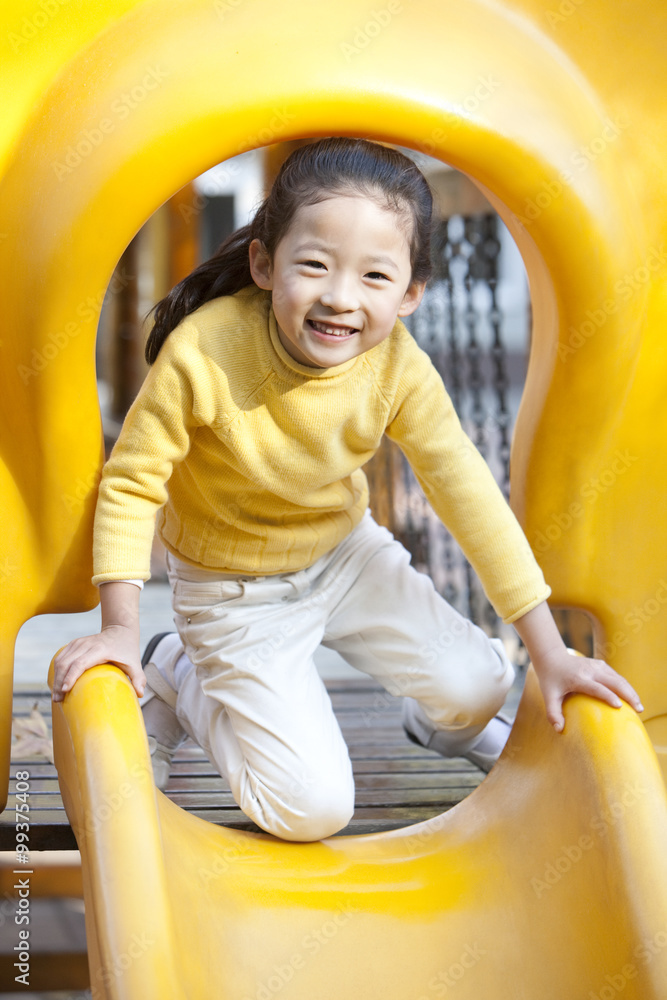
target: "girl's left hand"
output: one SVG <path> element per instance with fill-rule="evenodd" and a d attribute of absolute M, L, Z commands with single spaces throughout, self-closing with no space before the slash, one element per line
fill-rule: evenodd
<path fill-rule="evenodd" d="M 548 604 L 544 601 L 515 621 L 514 625 L 525 645 L 538 678 L 544 699 L 547 717 L 557 732 L 562 732 L 564 725 L 562 706 L 565 695 L 576 692 L 587 694 L 599 699 L 614 707 L 620 707 L 622 698 L 638 712 L 644 710 L 637 694 L 629 683 L 604 661 L 583 657 L 569 653 L 559 633 Z"/>
<path fill-rule="evenodd" d="M 630 683 L 604 661 L 570 654 L 564 646 L 549 650 L 532 662 L 537 675 L 544 699 L 547 717 L 558 733 L 565 727 L 562 706 L 565 695 L 578 692 L 590 695 L 616 708 L 621 708 L 621 697 L 638 712 L 645 711 L 639 698 Z"/>

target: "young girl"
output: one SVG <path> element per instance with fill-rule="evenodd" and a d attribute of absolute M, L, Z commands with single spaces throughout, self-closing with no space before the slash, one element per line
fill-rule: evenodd
<path fill-rule="evenodd" d="M 165 787 L 174 750 L 188 733 L 227 779 L 237 803 L 261 828 L 287 840 L 306 841 L 327 837 L 345 826 L 353 812 L 354 792 L 350 759 L 312 655 L 321 643 L 404 699 L 404 723 L 410 738 L 447 756 L 466 755 L 488 771 L 508 738 L 509 723 L 497 714 L 515 677 L 502 645 L 460 616 L 437 594 L 429 578 L 411 567 L 409 553 L 371 517 L 364 465 L 379 447 L 384 432 L 402 448 L 436 512 L 460 542 L 503 621 L 512 622 L 525 643 L 540 682 L 548 718 L 558 732 L 563 728 L 562 700 L 569 692 L 583 692 L 620 707 L 620 696 L 641 712 L 634 689 L 603 661 L 569 656 L 545 603 L 550 591 L 515 518 L 478 452 L 463 432 L 440 377 L 399 320 L 418 307 L 430 269 L 431 193 L 422 173 L 400 152 L 365 140 L 327 138 L 292 152 L 255 217 L 158 304 L 146 352 L 151 369 L 126 419 L 101 481 L 95 521 L 93 583 L 101 586 L 102 632 L 72 641 L 56 658 L 54 700 L 61 700 L 85 669 L 110 660 L 127 673 L 142 700 L 157 784 Z M 140 589 L 148 578 L 156 513 L 158 533 L 166 548 L 177 632 L 154 637 L 140 662 L 138 612 Z"/>

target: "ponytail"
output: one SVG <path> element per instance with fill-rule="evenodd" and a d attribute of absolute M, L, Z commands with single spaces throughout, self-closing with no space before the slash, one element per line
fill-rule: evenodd
<path fill-rule="evenodd" d="M 230 295 L 253 283 L 249 265 L 249 245 L 252 240 L 250 223 L 230 235 L 220 246 L 212 257 L 200 265 L 170 291 L 151 311 L 155 318 L 153 327 L 146 342 L 145 355 L 148 365 L 153 364 L 163 343 L 170 332 L 189 314 L 208 301 L 221 296 Z"/>

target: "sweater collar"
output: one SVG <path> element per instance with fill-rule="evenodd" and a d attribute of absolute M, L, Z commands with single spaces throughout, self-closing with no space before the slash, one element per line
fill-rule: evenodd
<path fill-rule="evenodd" d="M 277 323 L 272 306 L 268 315 L 268 324 L 271 343 L 282 364 L 292 372 L 314 379 L 328 379 L 335 378 L 351 370 L 363 356 L 357 356 L 339 365 L 328 368 L 310 367 L 301 364 L 291 357 L 284 347 L 279 337 Z"/>

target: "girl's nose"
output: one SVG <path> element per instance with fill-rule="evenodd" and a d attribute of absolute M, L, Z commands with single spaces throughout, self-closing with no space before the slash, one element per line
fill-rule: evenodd
<path fill-rule="evenodd" d="M 358 310 L 360 306 L 359 297 L 353 282 L 349 279 L 342 276 L 330 281 L 322 292 L 320 298 L 323 305 L 338 313 Z"/>

